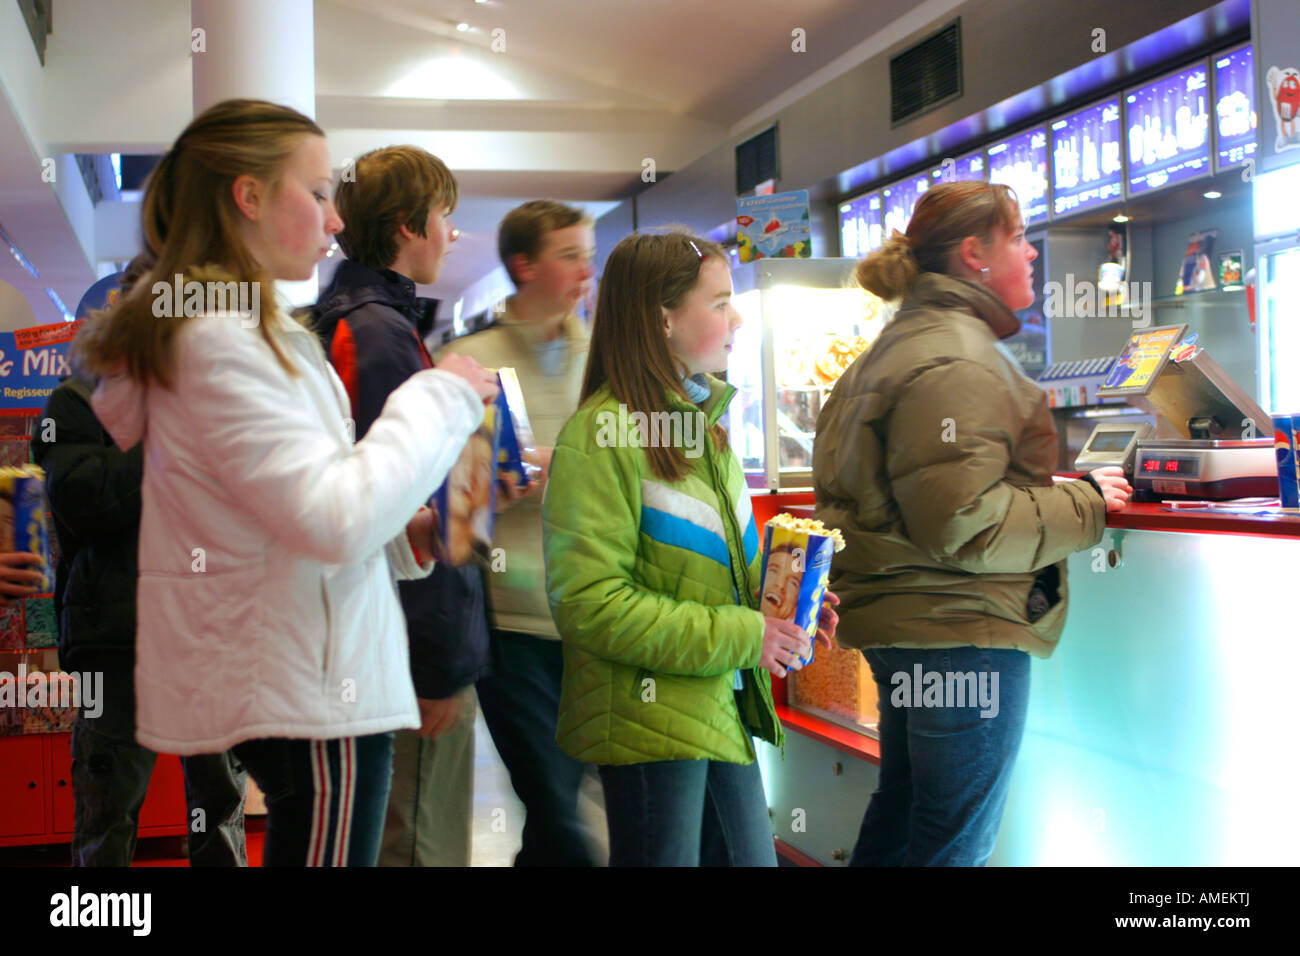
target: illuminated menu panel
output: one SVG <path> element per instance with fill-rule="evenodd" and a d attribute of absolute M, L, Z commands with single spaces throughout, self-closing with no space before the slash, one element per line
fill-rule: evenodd
<path fill-rule="evenodd" d="M 946 161 L 939 167 L 930 172 L 932 183 L 964 181 L 987 181 L 985 160 L 983 152 L 979 152 L 951 161 Z"/>
<path fill-rule="evenodd" d="M 841 254 L 846 257 L 859 257 L 883 245 L 883 219 L 881 198 L 877 192 L 840 205 Z"/>
<path fill-rule="evenodd" d="M 987 149 L 989 182 L 1011 186 L 1020 200 L 1024 224 L 1028 226 L 1045 221 L 1048 214 L 1047 134 L 1045 129 L 1039 128 L 996 143 Z"/>
<path fill-rule="evenodd" d="M 1195 178 L 1210 171 L 1209 125 L 1209 98 L 1206 66 L 1198 65 L 1167 76 L 1147 85 L 1128 92 L 1126 96 L 1129 158 L 1128 189 L 1130 196 Z"/>
<path fill-rule="evenodd" d="M 905 233 L 917 201 L 928 190 L 930 183 L 929 174 L 922 174 L 895 183 L 883 189 L 881 195 L 883 200 L 884 234 L 886 238 L 895 230 L 901 233 Z"/>
<path fill-rule="evenodd" d="M 1055 216 L 1064 216 L 1122 199 L 1122 181 L 1120 105 L 1118 97 L 1073 113 L 1051 124 L 1053 164 L 1053 212 Z"/>
<path fill-rule="evenodd" d="M 1217 143 L 1217 164 L 1219 170 L 1241 165 L 1255 154 L 1257 118 L 1255 110 L 1252 47 L 1246 46 L 1216 58 L 1213 64 Z"/>

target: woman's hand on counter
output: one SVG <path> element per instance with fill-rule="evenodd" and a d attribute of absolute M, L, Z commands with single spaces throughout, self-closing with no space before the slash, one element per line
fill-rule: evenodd
<path fill-rule="evenodd" d="M 1117 512 L 1123 510 L 1134 490 L 1124 476 L 1123 469 L 1117 466 L 1107 466 L 1093 470 L 1090 474 L 1102 493 L 1105 503 L 1107 512 Z"/>
<path fill-rule="evenodd" d="M 828 650 L 833 649 L 834 645 L 833 641 L 838 623 L 838 615 L 832 608 L 839 604 L 841 600 L 833 593 L 828 590 L 824 592 L 818 620 L 818 628 L 814 639 Z"/>

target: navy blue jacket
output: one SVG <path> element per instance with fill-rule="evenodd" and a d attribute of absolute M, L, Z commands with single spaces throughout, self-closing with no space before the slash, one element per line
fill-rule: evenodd
<path fill-rule="evenodd" d="M 391 270 L 379 272 L 345 259 L 312 311 L 314 326 L 348 393 L 358 441 L 379 415 L 389 394 L 413 374 L 433 364 L 418 334 L 431 315 L 431 302 L 416 297 L 414 281 Z M 413 683 L 418 698 L 445 699 L 488 672 L 488 629 L 482 568 L 474 563 L 456 569 L 439 563 L 430 578 L 399 582 L 399 592 L 407 623 Z"/>

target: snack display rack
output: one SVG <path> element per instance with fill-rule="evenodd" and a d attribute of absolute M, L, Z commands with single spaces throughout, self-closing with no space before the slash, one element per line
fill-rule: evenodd
<path fill-rule="evenodd" d="M 856 286 L 852 279 L 854 258 L 762 259 L 733 269 L 736 307 L 746 321 L 735 335 L 726 377 L 739 390 L 729 409 L 726 426 L 751 488 L 773 491 L 811 487 L 812 448 L 817 417 L 838 378 L 879 333 L 890 311 L 879 299 Z"/>
<path fill-rule="evenodd" d="M 0 685 L 0 736 L 0 847 L 71 842 L 74 822 L 70 745 L 71 730 L 77 715 L 76 706 L 56 706 L 52 695 L 47 706 L 27 706 L 29 685 L 46 681 L 61 686 L 72 683 L 59 667 L 52 594 L 42 594 L 24 599 L 0 599 Z M 183 780 L 179 759 L 172 755 L 160 755 L 139 814 L 138 837 L 183 836 L 187 833 Z M 19 465 L 29 462 L 29 444 L 40 415 L 0 415 L 0 465 Z M 51 567 L 58 561 L 58 537 L 50 532 Z M 73 699 L 62 691 L 56 696 L 61 703 Z M 53 528 L 47 512 L 47 526 Z"/>

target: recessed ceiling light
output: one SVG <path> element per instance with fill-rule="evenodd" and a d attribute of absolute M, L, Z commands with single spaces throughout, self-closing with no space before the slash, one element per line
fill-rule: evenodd
<path fill-rule="evenodd" d="M 1125 223 L 1130 221 L 1130 217 L 1122 214 L 1113 217 L 1113 222 L 1120 223 Z"/>
<path fill-rule="evenodd" d="M 459 32 L 466 32 L 470 29 L 468 23 L 461 22 L 456 25 L 456 30 Z"/>
<path fill-rule="evenodd" d="M 1222 193 L 1216 190 L 1210 190 L 1203 194 L 1204 198 L 1210 199 L 1214 199 L 1221 198 Z"/>

